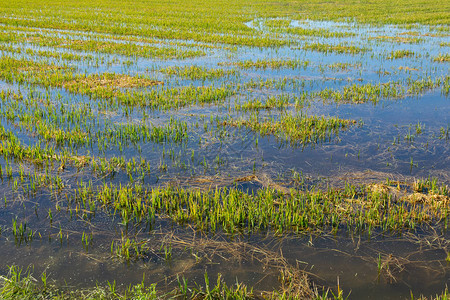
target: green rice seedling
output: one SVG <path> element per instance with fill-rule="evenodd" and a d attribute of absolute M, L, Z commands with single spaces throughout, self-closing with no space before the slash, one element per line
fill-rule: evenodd
<path fill-rule="evenodd" d="M 317 29 L 310 29 L 298 27 L 287 27 L 289 28 L 278 29 L 277 32 L 280 32 L 294 35 L 299 36 L 312 36 L 316 37 L 318 36 L 326 38 L 339 38 L 350 37 L 355 36 L 355 33 L 351 32 L 336 31 L 332 31 L 325 29 L 321 28 Z"/>
<path fill-rule="evenodd" d="M 61 69 L 55 65 L 40 64 L 30 61 L 2 57 L 0 60 L 0 66 L 4 65 L 8 65 L 8 71 L 0 72 L 0 78 L 12 82 L 26 82 L 34 84 L 42 85 L 46 87 L 57 87 L 64 88 L 70 92 L 89 96 L 95 99 L 109 99 L 115 103 L 130 106 L 146 106 L 155 109 L 164 109 L 177 108 L 189 105 L 196 104 L 200 105 L 219 102 L 235 93 L 233 87 L 229 86 L 216 87 L 212 86 L 205 86 L 199 87 L 189 86 L 181 88 L 153 89 L 147 91 L 125 90 L 119 89 L 120 86 L 130 88 L 154 86 L 162 84 L 162 82 L 139 77 L 133 77 L 109 73 L 98 75 L 75 74 L 67 69 Z M 11 73 L 11 69 L 17 70 Z"/>
<path fill-rule="evenodd" d="M 439 186 L 437 178 L 429 178 L 427 179 L 419 179 L 414 182 L 413 187 L 415 191 L 427 193 L 433 195 L 440 195 L 447 196 L 450 194 L 449 191 L 450 190 L 448 186 L 444 184 L 443 184 Z"/>
<path fill-rule="evenodd" d="M 235 69 L 226 70 L 218 68 L 219 69 L 208 69 L 204 67 L 192 65 L 191 66 L 183 67 L 176 66 L 164 68 L 157 70 L 160 72 L 172 76 L 176 76 L 193 80 L 200 80 L 215 79 L 223 77 L 228 77 L 238 75 Z"/>
<path fill-rule="evenodd" d="M 422 133 L 423 131 L 424 125 L 419 122 L 418 122 L 415 127 L 416 136 L 417 135 L 418 135 Z"/>
<path fill-rule="evenodd" d="M 387 57 L 388 60 L 403 58 L 408 57 L 413 57 L 417 55 L 412 51 L 408 50 L 394 50 L 396 51 L 391 51 L 389 55 Z"/>
<path fill-rule="evenodd" d="M 431 206 L 419 207 L 408 201 L 392 202 L 389 195 L 385 192 L 374 191 L 372 187 L 368 187 L 368 192 L 362 192 L 352 188 L 341 191 L 331 190 L 324 192 L 311 192 L 303 194 L 292 191 L 289 196 L 270 189 L 262 190 L 252 196 L 235 189 L 217 189 L 204 192 L 171 187 L 146 190 L 137 185 L 133 188 L 119 188 L 106 185 L 94 192 L 94 197 L 108 207 L 112 206 L 114 211 L 118 212 L 124 222 L 128 223 L 132 220 L 140 220 L 145 216 L 154 216 L 162 214 L 181 224 L 188 222 L 200 230 L 216 230 L 220 228 L 230 233 L 234 233 L 244 230 L 248 231 L 273 230 L 278 232 L 289 231 L 300 232 L 313 229 L 336 228 L 344 226 L 353 231 L 359 232 L 378 228 L 389 231 L 403 230 L 407 228 L 413 228 L 418 224 L 425 223 L 442 218 L 447 218 L 449 208 L 442 202 L 436 199 Z M 347 202 L 341 202 L 343 198 L 355 200 Z M 296 213 L 301 208 L 302 214 Z M 139 199 L 149 199 L 144 202 Z M 362 203 L 361 196 L 365 199 Z M 359 204 L 364 203 L 364 208 Z"/>
<path fill-rule="evenodd" d="M 89 235 L 87 234 L 83 231 L 82 236 L 82 244 L 83 248 L 87 253 L 89 248 L 91 245 L 92 247 L 93 239 L 92 231 Z"/>
<path fill-rule="evenodd" d="M 131 285 L 122 293 L 117 292 L 114 284 L 108 284 L 106 288 L 98 286 L 87 290 L 71 290 L 48 283 L 48 278 L 45 271 L 40 275 L 41 283 L 40 285 L 33 276 L 31 269 L 24 270 L 17 266 L 10 266 L 7 275 L 0 277 L 0 294 L 3 299 L 46 299 L 86 299 L 86 293 L 92 299 L 155 299 L 160 299 L 160 297 L 164 297 L 164 293 L 160 293 L 156 291 L 156 284 L 152 284 L 147 287 L 143 282 L 135 285 Z"/>
<path fill-rule="evenodd" d="M 235 120 L 231 118 L 225 120 L 220 124 L 223 126 L 231 126 L 239 128 L 243 126 L 247 127 L 255 131 L 261 135 L 274 135 L 284 141 L 287 141 L 294 145 L 298 144 L 303 145 L 310 143 L 315 143 L 327 140 L 331 137 L 331 134 L 337 134 L 340 129 L 344 129 L 351 125 L 356 123 L 357 121 L 341 119 L 334 117 L 325 117 L 297 115 L 282 114 L 278 120 L 268 118 L 261 120 L 257 117 L 253 116 L 248 120 Z"/>
<path fill-rule="evenodd" d="M 285 19 L 278 18 L 274 19 L 268 19 L 264 21 L 264 25 L 270 27 L 281 28 L 285 27 L 289 27 L 291 23 L 291 20 L 289 19 Z"/>
<path fill-rule="evenodd" d="M 282 68 L 295 69 L 300 68 L 305 69 L 311 62 L 307 60 L 303 60 L 295 59 L 297 60 L 289 59 L 259 59 L 255 61 L 253 60 L 248 60 L 229 63 L 219 63 L 219 65 L 229 65 L 238 67 L 241 69 L 252 69 L 256 70 L 275 69 L 284 69 Z"/>
<path fill-rule="evenodd" d="M 331 99 L 339 103 L 358 103 L 371 102 L 376 103 L 382 98 L 396 98 L 400 97 L 404 95 L 404 88 L 396 83 L 387 82 L 382 84 L 364 84 L 366 85 L 354 84 L 349 86 L 345 86 L 342 91 L 338 91 L 329 89 L 325 89 L 317 93 L 318 96 L 324 99 Z"/>
<path fill-rule="evenodd" d="M 122 233 L 122 238 L 120 241 L 116 241 L 111 243 L 111 253 L 118 258 L 127 261 L 127 262 L 134 261 L 141 258 L 145 258 L 147 254 L 145 253 L 149 250 L 145 240 L 143 241 L 137 241 L 133 239 L 125 238 Z"/>
<path fill-rule="evenodd" d="M 355 46 L 355 45 L 342 44 L 332 45 L 324 43 L 305 43 L 305 45 L 301 47 L 303 48 L 301 49 L 320 52 L 327 53 L 351 54 L 353 55 L 358 54 L 364 53 L 370 51 L 370 49 L 368 48 Z"/>
<path fill-rule="evenodd" d="M 432 61 L 439 62 L 449 62 L 450 60 L 450 54 L 446 53 L 447 54 L 440 54 L 432 59 L 434 60 Z"/>
<path fill-rule="evenodd" d="M 414 163 L 412 156 L 410 159 L 410 169 L 412 172 L 413 167 L 418 167 L 418 163 Z"/>
<path fill-rule="evenodd" d="M 50 222 L 50 224 L 52 224 L 53 218 L 52 213 L 50 207 L 48 213 L 48 218 Z"/>
<path fill-rule="evenodd" d="M 32 296 L 37 293 L 38 289 L 34 282 L 29 269 L 27 269 L 23 274 L 23 269 L 15 266 L 9 267 L 9 271 L 6 277 L 2 276 L 1 279 L 2 280 L 1 291 L 2 298 L 9 299 L 17 299 L 17 297 L 21 297 L 23 299 L 32 299 Z"/>
<path fill-rule="evenodd" d="M 408 78 L 406 86 L 398 82 L 390 82 L 374 84 L 370 83 L 362 85 L 363 84 L 355 84 L 344 86 L 342 90 L 333 90 L 328 88 L 324 89 L 319 92 L 315 92 L 311 94 L 311 97 L 320 97 L 323 99 L 330 99 L 338 103 L 360 103 L 371 102 L 376 103 L 381 99 L 395 99 L 402 98 L 409 95 L 418 95 L 427 90 L 431 90 L 443 85 L 443 78 L 438 78 L 434 80 L 429 77 L 412 80 Z"/>
<path fill-rule="evenodd" d="M 286 77 L 278 79 L 265 79 L 261 78 L 255 79 L 251 78 L 248 82 L 239 86 L 238 85 L 238 89 L 273 89 L 280 90 L 285 91 L 283 90 L 291 89 L 296 92 L 300 93 L 302 98 L 308 93 L 302 90 L 305 86 L 305 80 L 298 80 Z"/>
<path fill-rule="evenodd" d="M 326 67 L 332 70 L 341 71 L 346 71 L 350 69 L 351 68 L 357 68 L 361 67 L 361 64 L 343 63 L 335 63 L 331 64 L 328 64 Z"/>
<path fill-rule="evenodd" d="M 181 49 L 166 44 L 164 48 L 157 44 L 147 44 L 141 45 L 134 43 L 127 42 L 127 43 L 113 41 L 79 38 L 72 36 L 48 36 L 35 34 L 27 37 L 27 42 L 30 42 L 36 45 L 45 45 L 60 48 L 86 52 L 93 52 L 109 54 L 119 54 L 123 56 L 168 59 L 176 58 L 180 59 L 201 56 L 205 55 L 205 52 L 201 50 L 187 49 Z M 70 54 L 66 54 L 58 57 L 65 58 L 76 58 L 76 56 L 70 56 Z M 43 55 L 49 57 L 53 56 L 45 53 Z"/>
<path fill-rule="evenodd" d="M 56 16 L 52 5 L 42 10 L 40 15 L 48 17 L 37 17 L 33 14 L 37 1 L 28 5 L 17 3 L 9 9 L 5 9 L 5 16 L 2 20 L 3 24 L 45 28 L 53 28 L 71 30 L 82 30 L 86 32 L 104 32 L 119 35 L 149 37 L 154 37 L 164 39 L 181 39 L 205 42 L 224 43 L 236 45 L 272 46 L 280 44 L 280 39 L 269 37 L 247 27 L 244 23 L 255 18 L 266 18 L 271 15 L 271 20 L 278 17 L 297 16 L 300 6 L 294 3 L 292 5 L 268 7 L 261 3 L 253 2 L 247 4 L 252 8 L 247 11 L 241 10 L 241 3 L 228 4 L 194 3 L 191 7 L 178 1 L 164 6 L 155 2 L 136 4 L 128 1 L 123 5 L 127 9 L 116 9 L 108 10 L 101 8 L 97 11 L 90 11 L 87 3 L 81 3 L 78 11 L 73 10 L 69 4 L 61 5 L 59 9 L 71 12 L 60 16 Z M 354 3 L 343 3 L 341 7 L 330 3 L 314 1 L 301 6 L 302 14 L 307 15 L 309 19 L 319 20 L 326 19 L 340 20 L 355 18 L 358 22 L 381 23 L 391 23 L 409 25 L 418 23 L 448 25 L 447 19 L 442 13 L 442 7 L 435 3 L 427 3 L 426 7 L 430 14 L 423 14 L 422 10 L 416 8 L 422 4 L 415 0 L 411 0 L 401 4 L 393 10 L 383 5 L 370 4 L 368 8 L 362 4 Z M 146 10 L 149 4 L 153 9 L 153 13 L 149 15 L 135 14 Z M 102 17 L 102 23 L 96 22 L 99 12 Z M 370 13 L 363 15 L 359 13 L 366 8 Z M 122 22 L 117 22 L 118 17 L 122 17 Z M 7 18 L 13 14 L 16 18 Z"/>
<path fill-rule="evenodd" d="M 437 87 L 442 85 L 442 78 L 438 78 L 435 80 L 433 80 L 429 77 L 425 78 L 421 78 L 416 80 L 408 80 L 408 88 L 407 92 L 408 94 L 417 95 L 427 90 L 433 89 Z"/>
<path fill-rule="evenodd" d="M 296 103 L 296 107 L 301 105 L 299 104 L 304 102 L 303 99 L 293 96 L 283 94 L 276 96 L 269 96 L 262 102 L 260 98 L 252 99 L 242 104 L 236 103 L 234 108 L 238 111 L 245 111 L 258 110 L 267 109 L 265 110 L 274 109 L 284 109 L 292 103 Z"/>
<path fill-rule="evenodd" d="M 25 52 L 27 55 L 41 57 L 53 58 L 59 60 L 80 61 L 86 61 L 90 62 L 94 61 L 94 56 L 92 55 L 80 55 L 72 53 L 65 52 L 59 53 L 57 52 L 40 50 L 36 51 L 32 49 L 28 48 Z M 18 48 L 16 49 L 20 50 L 22 49 Z"/>
<path fill-rule="evenodd" d="M 450 135 L 449 136 L 450 131 L 450 127 L 448 125 L 447 128 L 442 127 L 439 129 L 440 133 L 438 137 L 439 139 L 443 139 L 448 140 Z"/>
<path fill-rule="evenodd" d="M 419 37 L 396 36 L 387 36 L 383 35 L 383 36 L 370 37 L 367 39 L 372 40 L 377 40 L 386 42 L 397 43 L 416 44 L 418 44 L 424 41 L 424 39 Z"/>
<path fill-rule="evenodd" d="M 252 289 L 248 289 L 245 285 L 236 283 L 236 287 L 228 287 L 223 280 L 221 274 L 219 273 L 216 285 L 211 288 L 208 275 L 205 271 L 204 277 L 205 281 L 205 291 L 200 287 L 193 290 L 192 298 L 196 298 L 201 297 L 204 299 L 248 299 L 252 298 L 253 293 Z"/>
<path fill-rule="evenodd" d="M 12 235 L 13 233 L 15 243 L 19 245 L 23 242 L 27 243 L 33 239 L 34 233 L 31 229 L 27 230 L 27 224 L 26 222 L 22 222 L 19 224 L 16 216 L 12 221 Z"/>

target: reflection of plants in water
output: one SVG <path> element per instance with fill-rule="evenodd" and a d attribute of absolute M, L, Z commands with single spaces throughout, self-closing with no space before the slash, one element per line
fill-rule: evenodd
<path fill-rule="evenodd" d="M 219 273 L 218 276 L 216 285 L 211 288 L 207 272 L 205 272 L 204 277 L 205 282 L 204 287 L 200 286 L 197 286 L 197 288 L 194 288 L 192 293 L 191 298 L 195 299 L 199 298 L 204 299 L 250 299 L 253 295 L 253 290 L 251 289 L 248 290 L 246 286 L 237 282 L 234 286 L 228 287 L 222 278 L 222 274 Z M 187 294 L 184 295 L 187 299 Z"/>
<path fill-rule="evenodd" d="M 405 261 L 403 259 L 395 257 L 391 254 L 385 255 L 382 256 L 380 252 L 377 262 L 378 270 L 378 278 L 380 278 L 380 276 L 384 276 L 390 283 L 397 282 L 397 276 L 406 269 L 404 265 Z"/>
<path fill-rule="evenodd" d="M 27 224 L 26 222 L 22 222 L 18 223 L 17 218 L 16 216 L 12 221 L 12 233 L 14 237 L 14 240 L 17 245 L 21 245 L 23 241 L 24 242 L 27 243 L 32 241 L 34 234 L 33 230 L 29 229 L 28 231 L 27 228 Z"/>
<path fill-rule="evenodd" d="M 73 290 L 69 287 L 59 287 L 47 282 L 49 278 L 45 271 L 40 277 L 40 282 L 35 278 L 29 269 L 24 271 L 19 267 L 11 266 L 6 276 L 0 276 L 0 295 L 4 300 L 21 299 L 118 299 L 122 300 L 131 299 L 167 299 L 178 298 L 195 300 L 200 299 L 260 299 L 260 295 L 265 299 L 290 299 L 294 300 L 309 299 L 329 299 L 331 294 L 333 299 L 340 300 L 344 299 L 343 292 L 339 287 L 335 295 L 331 290 L 323 290 L 321 294 L 316 286 L 312 288 L 306 276 L 299 276 L 289 271 L 282 272 L 280 277 L 285 283 L 279 291 L 270 292 L 264 291 L 255 291 L 239 281 L 229 286 L 224 280 L 222 274 L 219 273 L 215 284 L 211 284 L 208 272 L 204 273 L 204 284 L 195 283 L 195 287 L 190 287 L 186 279 L 177 277 L 178 287 L 168 291 L 157 290 L 157 284 L 146 285 L 143 278 L 141 283 L 129 286 L 124 289 L 118 290 L 115 283 L 107 282 L 105 286 L 98 285 L 94 288 Z"/>
<path fill-rule="evenodd" d="M 161 232 L 160 234 L 153 234 L 150 239 L 137 237 L 129 238 L 123 237 L 121 241 L 113 242 L 111 248 L 113 256 L 126 261 L 138 259 L 144 261 L 153 260 L 180 260 L 187 261 L 186 256 L 191 256 L 195 258 L 195 262 L 184 264 L 184 268 L 179 272 L 169 277 L 176 277 L 178 284 L 178 292 L 187 298 L 201 296 L 202 298 L 215 297 L 222 295 L 246 295 L 250 296 L 260 294 L 271 299 L 278 299 L 283 296 L 292 299 L 298 299 L 323 297 L 334 292 L 328 289 L 323 289 L 321 294 L 319 287 L 312 282 L 306 272 L 297 266 L 291 264 L 283 256 L 281 249 L 275 251 L 263 246 L 256 246 L 244 241 L 237 237 L 231 239 L 223 237 L 210 237 L 200 234 L 193 238 L 190 234 L 173 232 L 165 233 Z M 211 287 L 208 273 L 204 273 L 205 284 L 200 286 L 197 282 L 195 289 L 189 286 L 185 276 L 193 272 L 200 266 L 211 264 L 217 262 L 228 265 L 248 263 L 255 263 L 263 267 L 263 277 L 279 274 L 280 288 L 274 291 L 249 289 L 240 282 L 228 287 L 219 272 L 216 285 Z M 338 295 L 342 295 L 342 290 L 338 287 Z M 168 257 L 166 249 L 171 249 Z"/>

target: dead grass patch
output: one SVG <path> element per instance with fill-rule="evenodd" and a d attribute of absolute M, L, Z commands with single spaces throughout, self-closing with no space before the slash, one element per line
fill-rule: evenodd
<path fill-rule="evenodd" d="M 86 87 L 93 89 L 101 87 L 124 88 L 140 88 L 165 84 L 161 81 L 158 81 L 145 78 L 132 76 L 122 74 L 106 73 L 96 75 L 91 75 L 86 77 L 82 77 L 66 82 L 64 85 L 65 88 L 70 89 L 80 85 Z"/>

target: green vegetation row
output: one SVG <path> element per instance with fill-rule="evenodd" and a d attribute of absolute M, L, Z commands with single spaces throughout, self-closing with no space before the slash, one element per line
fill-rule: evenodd
<path fill-rule="evenodd" d="M 356 45 L 346 44 L 342 44 L 332 45 L 324 43 L 305 43 L 305 45 L 301 48 L 305 50 L 309 50 L 326 53 L 350 54 L 355 54 L 364 53 L 370 50 L 369 48 L 354 46 Z"/>
<path fill-rule="evenodd" d="M 196 104 L 218 103 L 235 94 L 237 89 L 257 87 L 277 87 L 282 88 L 288 84 L 298 86 L 305 84 L 294 81 L 289 82 L 285 79 L 279 82 L 275 80 L 263 82 L 250 81 L 235 88 L 229 85 L 220 87 L 208 86 L 187 86 L 179 88 L 141 89 L 164 84 L 163 82 L 140 76 L 133 76 L 110 73 L 94 74 L 90 75 L 74 73 L 72 68 L 22 59 L 20 60 L 4 56 L 0 60 L 0 78 L 6 81 L 41 85 L 47 87 L 57 87 L 66 89 L 70 92 L 89 96 L 95 99 L 108 99 L 110 103 L 121 104 L 132 106 L 145 106 L 154 109 L 171 109 Z M 326 100 L 330 99 L 338 103 L 350 103 L 377 102 L 383 98 L 400 98 L 410 95 L 417 95 L 427 90 L 441 87 L 444 94 L 448 95 L 449 77 L 445 77 L 435 79 L 429 78 L 407 79 L 406 85 L 401 82 L 390 82 L 374 84 L 370 83 L 365 85 L 357 84 L 346 86 L 341 90 L 325 89 L 319 92 L 312 92 L 309 98 L 320 97 Z M 194 69 L 163 69 L 163 71 L 180 76 L 188 76 L 192 78 L 210 78 L 232 74 L 227 71 L 208 70 L 194 67 Z M 308 95 L 303 92 L 302 98 Z"/>
<path fill-rule="evenodd" d="M 200 231 L 224 230 L 229 233 L 264 231 L 283 232 L 333 231 L 344 230 L 357 233 L 367 232 L 370 234 L 373 230 L 392 231 L 400 232 L 428 224 L 441 224 L 444 228 L 448 227 L 449 208 L 448 187 L 437 189 L 442 195 L 431 196 L 426 203 L 417 202 L 422 198 L 407 197 L 402 199 L 394 199 L 386 190 L 379 190 L 369 187 L 360 188 L 349 186 L 342 190 L 330 189 L 326 191 L 313 191 L 303 192 L 292 190 L 287 194 L 269 188 L 260 190 L 255 194 L 249 194 L 234 188 L 220 188 L 204 191 L 172 187 L 147 189 L 137 184 L 133 186 L 121 187 L 106 184 L 101 187 L 95 188 L 85 185 L 79 186 L 76 196 L 69 197 L 72 203 L 84 203 L 81 208 L 86 209 L 93 208 L 87 203 L 96 203 L 108 210 L 118 213 L 124 224 L 134 221 L 154 222 L 156 218 L 167 217 L 179 224 L 191 224 Z"/>
<path fill-rule="evenodd" d="M 289 272 L 282 272 L 281 277 L 284 281 L 280 290 L 270 291 L 255 291 L 244 284 L 237 282 L 228 286 L 220 272 L 215 282 L 211 281 L 207 272 L 204 273 L 204 281 L 200 283 L 190 283 L 183 277 L 177 277 L 178 286 L 169 291 L 158 290 L 157 283 L 145 284 L 145 276 L 141 283 L 119 289 L 114 282 L 108 282 L 103 286 L 99 285 L 95 288 L 74 290 L 67 286 L 59 287 L 53 283 L 51 278 L 44 272 L 37 279 L 29 269 L 24 270 L 16 266 L 10 266 L 7 276 L 0 276 L 0 297 L 6 300 L 21 299 L 25 300 L 38 299 L 47 299 L 62 300 L 66 299 L 119 300 L 132 300 L 145 299 L 149 300 L 164 299 L 234 299 L 238 300 L 265 299 L 288 299 L 297 300 L 304 299 L 304 295 L 309 295 L 309 299 L 327 299 L 344 300 L 344 294 L 341 289 L 335 294 L 329 289 L 320 291 L 310 283 L 305 274 L 300 282 L 305 286 L 298 286 L 300 279 L 288 278 Z"/>
<path fill-rule="evenodd" d="M 229 77 L 237 74 L 236 70 L 232 69 L 228 70 L 220 69 L 221 68 L 215 69 L 207 69 L 206 67 L 192 66 L 184 67 L 173 66 L 165 68 L 157 70 L 160 72 L 166 74 L 170 76 L 174 76 L 174 75 L 179 77 L 194 80 L 202 79 L 201 80 L 220 78 L 225 76 Z"/>
<path fill-rule="evenodd" d="M 181 107 L 194 104 L 203 104 L 219 102 L 235 93 L 231 87 L 227 86 L 220 87 L 208 86 L 195 87 L 193 86 L 188 86 L 180 88 L 173 88 L 142 90 L 131 90 L 131 88 L 140 88 L 163 84 L 163 82 L 153 80 L 138 76 L 130 76 L 112 73 L 94 74 L 90 75 L 74 73 L 73 69 L 63 66 L 58 66 L 54 64 L 49 64 L 22 59 L 20 60 L 3 55 L 0 59 L 0 78 L 8 82 L 22 84 L 26 83 L 40 85 L 46 87 L 63 88 L 70 92 L 89 96 L 94 99 L 108 99 L 113 103 L 132 106 L 146 106 L 151 108 L 160 110 Z"/>
<path fill-rule="evenodd" d="M 373 84 L 374 83 L 362 84 L 356 84 L 345 86 L 340 90 L 335 90 L 327 88 L 319 92 L 312 92 L 311 97 L 319 97 L 325 100 L 331 100 L 337 103 L 360 103 L 371 102 L 376 103 L 382 99 L 396 99 L 411 96 L 418 95 L 426 91 L 441 87 L 443 94 L 448 95 L 449 89 L 450 76 L 433 79 L 430 77 L 414 79 L 408 78 L 406 83 L 390 81 L 389 82 Z"/>
<path fill-rule="evenodd" d="M 30 27 L 64 29 L 159 38 L 179 39 L 243 45 L 268 46 L 283 44 L 279 39 L 262 35 L 256 30 L 247 27 L 245 23 L 254 19 L 285 17 L 296 19 L 310 18 L 309 19 L 355 20 L 360 22 L 402 24 L 431 24 L 446 25 L 450 23 L 448 14 L 445 13 L 450 10 L 449 4 L 445 2 L 425 2 L 418 0 L 403 0 L 393 7 L 386 0 L 378 0 L 371 3 L 362 3 L 355 0 L 329 3 L 317 0 L 305 2 L 286 1 L 283 6 L 278 2 L 267 3 L 259 0 L 233 1 L 196 1 L 188 3 L 177 1 L 165 4 L 150 0 L 138 3 L 128 0 L 119 4 L 111 0 L 102 0 L 97 2 L 96 9 L 92 10 L 90 1 L 77 1 L 76 6 L 70 1 L 62 3 L 54 0 L 26 1 L 3 2 L 0 8 L 0 23 Z M 40 14 L 36 15 L 37 10 Z"/>
<path fill-rule="evenodd" d="M 255 70 L 271 68 L 271 69 L 292 68 L 290 69 L 302 68 L 306 68 L 311 62 L 307 60 L 302 60 L 296 59 L 298 60 L 286 59 L 259 59 L 257 60 L 250 60 L 240 61 L 229 63 L 220 63 L 220 65 L 229 65 L 238 67 L 242 69 L 255 69 Z"/>
<path fill-rule="evenodd" d="M 267 291 L 259 292 L 247 287 L 245 284 L 237 282 L 228 286 L 219 272 L 215 283 L 210 280 L 208 273 L 204 273 L 204 282 L 193 285 L 184 278 L 178 278 L 178 286 L 169 292 L 158 290 L 158 284 L 145 284 L 144 279 L 141 283 L 129 286 L 124 290 L 119 290 L 114 282 L 108 283 L 103 286 L 99 285 L 95 288 L 74 290 L 69 287 L 59 287 L 52 283 L 52 278 L 45 272 L 37 276 L 28 270 L 24 270 L 16 266 L 10 266 L 7 275 L 0 277 L 0 295 L 2 299 L 9 300 L 21 299 L 25 300 L 38 299 L 50 299 L 54 300 L 77 299 L 108 300 L 132 300 L 145 299 L 149 300 L 164 299 L 234 299 L 238 300 L 267 299 L 298 300 L 307 298 L 312 300 L 327 299 L 341 300 L 346 299 L 344 292 L 340 289 L 335 293 L 329 289 L 320 291 L 312 286 L 307 280 L 300 280 L 288 277 L 288 271 L 280 278 L 286 280 L 279 291 Z M 441 294 L 428 298 L 422 297 L 416 298 L 411 294 L 411 300 L 446 300 L 450 297 L 447 288 Z M 301 283 L 305 286 L 297 286 Z"/>
<path fill-rule="evenodd" d="M 18 32 L 0 31 L 0 41 L 4 43 L 26 44 L 78 51 L 109 54 L 118 54 L 126 56 L 137 57 L 165 59 L 181 59 L 202 56 L 206 54 L 203 50 L 188 49 L 184 49 L 160 42 L 156 41 L 151 41 L 155 44 L 137 44 L 138 40 L 134 41 L 129 41 L 129 39 L 114 41 L 109 40 L 95 39 L 95 36 L 78 37 L 70 36 L 46 35 L 41 33 L 31 32 Z M 65 58 L 78 59 L 77 55 L 64 54 Z M 42 54 L 51 57 L 48 53 L 43 52 Z M 19 50 L 9 49 L 17 53 Z"/>
<path fill-rule="evenodd" d="M 20 93 L 15 93 L 8 90 L 0 92 L 0 100 L 2 104 L 0 116 L 17 129 L 38 137 L 43 140 L 56 142 L 56 146 L 60 145 L 79 146 L 88 146 L 92 147 L 93 143 L 98 143 L 100 148 L 106 148 L 112 144 L 117 145 L 152 141 L 157 143 L 170 142 L 180 143 L 187 140 L 188 123 L 179 121 L 171 117 L 164 126 L 148 125 L 144 122 L 139 123 L 119 124 L 105 122 L 101 126 L 94 114 L 90 105 L 68 105 L 64 107 L 57 107 L 47 96 L 46 101 L 29 91 L 29 97 L 25 97 Z"/>

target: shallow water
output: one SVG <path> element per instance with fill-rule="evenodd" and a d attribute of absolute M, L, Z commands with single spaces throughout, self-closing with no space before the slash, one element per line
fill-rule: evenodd
<path fill-rule="evenodd" d="M 61 167 L 57 163 L 49 169 L 52 174 L 61 177 L 64 183 L 64 194 L 42 187 L 35 196 L 13 188 L 23 169 L 26 174 L 44 173 L 47 167 L 1 158 L 2 169 L 12 166 L 12 179 L 3 178 L 0 188 L 5 199 L 5 206 L 0 209 L 0 253 L 0 271 L 5 275 L 8 265 L 33 266 L 37 275 L 44 271 L 59 284 L 80 287 L 92 287 L 98 282 L 114 281 L 123 286 L 141 281 L 144 273 L 146 281 L 168 289 L 176 287 L 176 275 L 185 276 L 191 282 L 202 283 L 205 270 L 214 278 L 219 271 L 229 283 L 242 282 L 259 290 L 279 288 L 278 271 L 288 264 L 306 272 L 314 283 L 336 290 L 338 285 L 353 299 L 396 299 L 414 294 L 436 294 L 450 283 L 450 270 L 445 258 L 450 246 L 448 232 L 442 232 L 442 226 L 420 228 L 403 234 L 389 233 L 349 237 L 345 231 L 333 236 L 327 234 L 306 236 L 287 234 L 282 239 L 271 232 L 233 237 L 220 234 L 208 234 L 199 240 L 200 233 L 161 218 L 150 229 L 148 223 L 127 227 L 120 223 L 120 215 L 97 210 L 96 216 L 72 216 L 65 196 L 73 194 L 80 180 L 98 187 L 105 183 L 126 185 L 138 182 L 149 188 L 169 184 L 205 188 L 219 186 L 235 187 L 251 194 L 273 182 L 285 188 L 307 189 L 312 186 L 342 186 L 345 182 L 370 183 L 383 181 L 388 178 L 410 184 L 418 178 L 437 178 L 439 183 L 450 184 L 450 148 L 448 130 L 450 123 L 450 102 L 441 85 L 415 94 L 407 93 L 399 97 L 382 97 L 375 103 L 342 103 L 311 96 L 302 107 L 295 108 L 292 103 L 284 110 L 260 110 L 257 115 L 278 118 L 284 113 L 332 116 L 356 120 L 356 124 L 316 143 L 297 144 L 282 136 L 261 135 L 244 126 L 239 129 L 229 126 L 221 127 L 217 121 L 229 117 L 248 118 L 251 113 L 235 110 L 235 104 L 282 94 L 294 96 L 330 89 L 339 90 L 347 86 L 393 82 L 406 87 L 411 80 L 429 77 L 434 80 L 448 76 L 448 63 L 433 61 L 434 57 L 450 49 L 438 45 L 450 42 L 450 38 L 425 25 L 414 29 L 417 35 L 397 26 L 374 27 L 362 24 L 291 20 L 290 27 L 352 32 L 354 36 L 338 38 L 283 36 L 293 41 L 291 45 L 278 48 L 238 47 L 234 50 L 223 47 L 206 51 L 206 56 L 182 59 L 156 59 L 45 47 L 29 43 L 13 44 L 25 50 L 21 55 L 2 51 L 2 56 L 71 64 L 81 74 L 112 72 L 134 75 L 138 74 L 165 81 L 163 86 L 140 89 L 161 91 L 172 88 L 231 85 L 235 95 L 209 105 L 193 105 L 171 110 L 153 110 L 148 107 L 131 108 L 123 105 L 109 105 L 108 101 L 70 93 L 63 88 L 53 88 L 0 81 L 0 89 L 21 92 L 24 96 L 49 97 L 57 110 L 73 111 L 83 107 L 95 115 L 85 119 L 80 128 L 91 135 L 92 144 L 73 147 L 63 144 L 56 147 L 57 151 L 67 150 L 80 156 L 89 155 L 99 158 L 123 157 L 126 161 L 144 159 L 150 164 L 150 172 L 143 175 L 120 170 L 100 175 L 87 168 Z M 94 134 L 122 125 L 138 124 L 165 126 L 171 117 L 187 123 L 187 138 L 181 142 L 130 141 L 110 142 L 103 149 Z M 111 254 L 111 243 L 119 241 L 123 236 L 142 238 L 152 246 L 144 258 L 126 263 Z M 232 75 L 206 79 L 195 79 L 162 73 L 159 68 L 191 65 L 237 71 Z M 301 49 L 305 44 L 316 42 L 336 45 L 343 43 L 369 48 L 367 52 L 352 54 L 325 53 Z M 101 58 L 99 63 L 68 61 L 26 54 L 26 49 L 69 52 Z M 2 127 L 14 132 L 24 145 L 37 145 L 41 138 L 38 134 L 7 119 L 5 114 L 1 120 Z M 289 59 L 309 62 L 296 67 L 264 68 L 233 66 L 234 62 Z M 11 231 L 15 219 L 34 232 L 32 241 L 15 239 Z M 44 30 L 47 36 L 88 40 L 95 37 L 83 32 Z M 16 106 L 9 100 L 2 103 L 2 111 L 37 114 L 37 107 Z M 172 259 L 166 259 L 161 249 L 162 236 L 177 237 L 174 241 Z M 150 46 L 205 49 L 191 41 L 184 45 L 170 45 L 181 41 L 158 41 Z M 416 43 L 403 43 L 375 39 L 382 36 L 420 38 Z M 246 24 L 252 29 L 271 35 L 270 28 L 265 28 L 264 20 L 255 20 Z M 284 80 L 289 84 L 250 87 L 250 81 Z M 397 59 L 387 59 L 393 50 L 411 50 L 414 55 Z M 118 36 L 95 34 L 97 40 L 126 43 Z M 76 126 L 77 122 L 66 119 L 60 127 L 67 130 Z M 292 177 L 299 174 L 305 181 L 300 184 Z M 181 245 L 193 246 L 194 251 L 185 251 Z M 378 263 L 389 262 L 380 271 Z M 51 123 L 53 118 L 47 115 L 43 120 Z M 84 242 L 84 233 L 90 241 Z M 236 259 L 236 252 L 243 256 Z"/>

